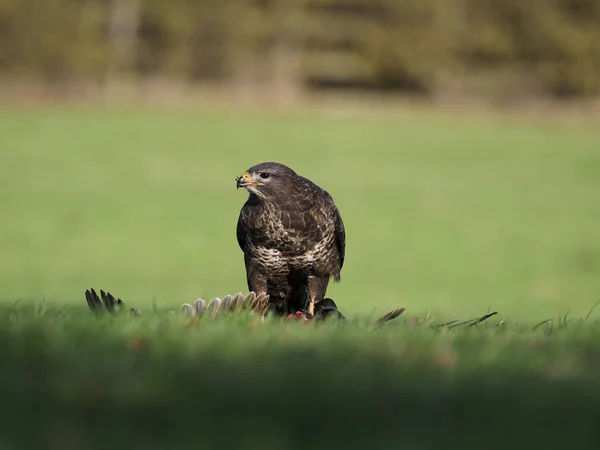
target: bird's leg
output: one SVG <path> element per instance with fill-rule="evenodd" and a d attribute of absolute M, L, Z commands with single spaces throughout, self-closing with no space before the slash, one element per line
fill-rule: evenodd
<path fill-rule="evenodd" d="M 308 304 L 308 313 L 313 317 L 315 313 L 315 304 L 317 300 L 322 300 L 325 294 L 329 280 L 328 277 L 309 277 L 307 282 Z"/>
<path fill-rule="evenodd" d="M 309 301 L 308 307 L 308 311 L 311 316 L 314 316 L 314 312 L 315 302 L 313 298 L 310 298 Z"/>

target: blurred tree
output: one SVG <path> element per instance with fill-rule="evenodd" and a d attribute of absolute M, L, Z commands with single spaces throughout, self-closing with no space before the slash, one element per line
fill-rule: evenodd
<path fill-rule="evenodd" d="M 142 8 L 142 0 L 109 0 L 108 27 L 108 44 L 110 48 L 110 63 L 109 72 L 111 75 L 120 77 L 133 75 L 135 69 L 138 50 L 138 39 Z M 94 0 L 88 0 L 91 4 Z"/>
<path fill-rule="evenodd" d="M 58 83 L 86 80 L 157 77 L 189 82 L 249 83 L 286 96 L 295 95 L 302 87 L 333 86 L 387 89 L 432 94 L 446 86 L 445 80 L 463 80 L 468 94 L 470 77 L 483 77 L 486 90 L 500 90 L 504 78 L 514 80 L 508 86 L 516 92 L 531 87 L 538 93 L 561 97 L 600 94 L 600 2 L 596 0 L 205 0 L 0 0 L 0 75 L 19 79 L 27 77 Z"/>

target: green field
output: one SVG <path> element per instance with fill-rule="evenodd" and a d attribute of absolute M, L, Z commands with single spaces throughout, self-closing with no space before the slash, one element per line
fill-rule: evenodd
<path fill-rule="evenodd" d="M 565 448 L 597 448 L 600 441 L 600 322 L 600 308 L 583 321 L 600 297 L 600 130 L 596 127 L 484 117 L 455 117 L 438 114 L 342 116 L 313 113 L 274 113 L 76 109 L 0 110 L 0 361 L 1 417 L 0 449 L 29 446 L 60 449 L 103 448 L 120 444 L 130 448 L 367 448 Z M 235 238 L 235 223 L 246 193 L 234 188 L 234 178 L 255 163 L 270 160 L 286 163 L 333 194 L 347 230 L 347 254 L 341 282 L 328 290 L 350 323 L 318 326 L 292 323 L 257 325 L 240 317 L 196 326 L 179 314 L 180 304 L 246 290 L 242 255 Z M 85 309 L 84 289 L 106 289 L 143 311 L 140 317 L 95 318 Z M 491 309 L 500 313 L 477 327 L 435 328 L 441 321 L 476 318 Z M 375 331 L 368 321 L 402 305 L 407 315 Z M 430 316 L 428 324 L 412 327 L 409 318 Z M 544 319 L 554 320 L 534 329 Z"/>
<path fill-rule="evenodd" d="M 400 305 L 414 315 L 472 316 L 493 308 L 509 318 L 539 320 L 569 312 L 584 315 L 600 296 L 600 132 L 592 127 L 564 126 L 417 115 L 413 117 L 336 118 L 305 114 L 296 115 L 66 110 L 27 112 L 4 111 L 0 115 L 0 199 L 3 219 L 0 223 L 0 296 L 4 302 L 47 299 L 53 303 L 82 303 L 84 288 L 103 287 L 142 307 L 155 301 L 158 306 L 173 307 L 201 296 L 207 299 L 246 289 L 242 255 L 235 239 L 235 223 L 246 193 L 234 188 L 234 178 L 255 163 L 271 159 L 286 163 L 331 192 L 341 210 L 347 229 L 347 256 L 341 283 L 332 285 L 329 292 L 347 314 L 381 313 Z"/>
<path fill-rule="evenodd" d="M 115 448 L 156 449 L 168 448 L 329 449 L 435 449 L 439 448 L 484 449 L 597 449 L 600 442 L 600 381 L 600 323 L 596 320 L 555 322 L 534 328 L 490 319 L 476 327 L 436 328 L 434 323 L 413 326 L 403 317 L 376 329 L 365 321 L 321 324 L 256 322 L 252 317 L 237 314 L 212 321 L 195 321 L 175 314 L 151 312 L 138 316 L 94 317 L 86 311 L 33 308 L 18 304 L 0 309 L 0 395 L 2 399 L 0 448 L 98 449 Z"/>

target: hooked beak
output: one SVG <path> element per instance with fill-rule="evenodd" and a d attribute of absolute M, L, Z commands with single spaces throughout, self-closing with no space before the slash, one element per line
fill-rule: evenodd
<path fill-rule="evenodd" d="M 259 186 L 263 184 L 263 183 L 256 181 L 251 180 L 250 174 L 247 172 L 241 176 L 236 178 L 236 189 L 243 188 L 245 188 L 253 186 Z"/>

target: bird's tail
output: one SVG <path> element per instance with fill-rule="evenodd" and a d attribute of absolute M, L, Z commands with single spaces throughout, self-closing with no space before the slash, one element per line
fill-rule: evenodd
<path fill-rule="evenodd" d="M 405 312 L 405 308 L 397 308 L 386 314 L 382 317 L 379 319 L 375 321 L 375 325 L 380 325 L 384 323 L 392 320 L 398 317 L 404 313 Z"/>

